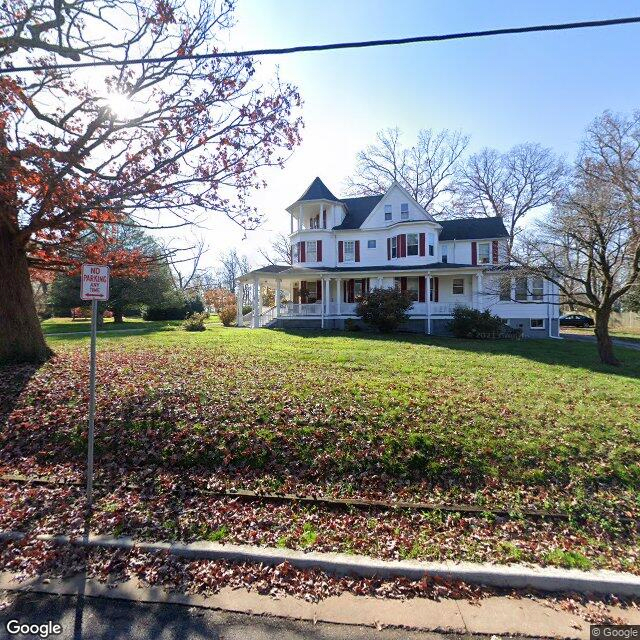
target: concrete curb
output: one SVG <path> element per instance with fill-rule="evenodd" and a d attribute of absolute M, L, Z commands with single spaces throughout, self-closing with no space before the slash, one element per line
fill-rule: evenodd
<path fill-rule="evenodd" d="M 550 592 L 574 591 L 584 593 L 624 596 L 640 596 L 640 575 L 602 570 L 589 572 L 556 568 L 518 565 L 502 565 L 446 562 L 440 563 L 413 561 L 390 561 L 361 556 L 333 553 L 305 552 L 296 550 L 240 545 L 224 544 L 202 541 L 187 544 L 179 543 L 151 542 L 136 541 L 132 539 L 93 535 L 82 537 L 43 535 L 34 536 L 37 540 L 82 546 L 118 549 L 135 549 L 152 553 L 169 553 L 177 556 L 195 559 L 225 560 L 276 565 L 286 562 L 298 568 L 316 568 L 331 574 L 386 578 L 397 577 L 418 580 L 427 575 L 504 588 L 528 588 Z M 0 540 L 23 540 L 27 534 L 12 531 L 0 532 Z"/>

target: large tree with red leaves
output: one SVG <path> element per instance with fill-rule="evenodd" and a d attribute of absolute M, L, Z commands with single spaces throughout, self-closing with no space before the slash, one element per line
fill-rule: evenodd
<path fill-rule="evenodd" d="M 192 13 L 187 3 L 158 0 L 43 0 L 37 4 L 19 0 L 0 5 L 0 62 L 5 69 L 26 63 L 42 65 L 73 60 L 150 60 L 144 64 L 74 70 L 55 70 L 0 74 L 0 361 L 41 361 L 50 354 L 39 326 L 28 271 L 58 270 L 76 266 L 80 240 L 89 234 L 100 238 L 90 251 L 96 261 L 110 264 L 122 273 L 134 266 L 137 257 L 113 252 L 102 230 L 121 223 L 152 227 L 190 224 L 210 214 L 225 214 L 243 226 L 256 225 L 257 215 L 246 203 L 251 192 L 264 184 L 259 172 L 262 167 L 280 165 L 300 140 L 299 96 L 296 89 L 275 79 L 266 87 L 255 81 L 253 61 L 246 57 L 166 60 L 171 57 L 214 52 L 231 24 L 233 1 L 202 0 Z"/>

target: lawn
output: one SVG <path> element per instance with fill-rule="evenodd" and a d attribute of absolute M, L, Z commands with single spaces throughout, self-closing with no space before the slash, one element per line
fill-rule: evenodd
<path fill-rule="evenodd" d="M 625 568 L 639 573 L 640 457 L 640 353 L 619 348 L 624 365 L 613 370 L 599 365 L 593 344 L 544 340 L 486 342 L 407 336 L 209 328 L 204 333 L 188 333 L 165 322 L 143 333 L 102 334 L 99 339 L 96 469 L 100 487 L 94 526 L 97 531 L 157 539 L 208 539 L 367 553 L 384 557 L 538 562 L 563 566 Z M 50 335 L 56 357 L 36 372 L 28 367 L 1 369 L 5 427 L 0 436 L 1 472 L 43 473 L 81 481 L 84 469 L 88 338 L 83 335 Z M 22 485 L 8 483 L 0 528 L 20 528 L 24 512 L 40 530 L 66 531 L 76 526 L 83 501 L 80 487 L 32 487 L 26 504 Z M 230 488 L 315 495 L 419 501 L 437 505 L 475 505 L 484 511 L 475 515 L 453 510 L 362 510 L 315 504 L 242 500 L 219 493 Z M 563 512 L 569 520 L 527 517 L 529 509 Z M 493 508 L 504 508 L 510 516 L 495 516 Z M 50 513 L 53 504 L 67 509 Z"/>

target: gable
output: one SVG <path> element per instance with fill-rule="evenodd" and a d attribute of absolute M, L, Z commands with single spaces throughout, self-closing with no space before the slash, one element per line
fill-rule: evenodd
<path fill-rule="evenodd" d="M 434 218 L 424 210 L 424 209 L 399 183 L 394 183 L 388 190 L 380 200 L 370 214 L 362 224 L 360 228 L 375 228 L 386 227 L 401 222 L 409 222 L 413 221 L 424 222 L 435 222 Z M 401 205 L 407 205 L 409 214 L 407 219 L 401 219 Z M 385 206 L 390 206 L 392 215 L 391 221 L 385 219 Z"/>

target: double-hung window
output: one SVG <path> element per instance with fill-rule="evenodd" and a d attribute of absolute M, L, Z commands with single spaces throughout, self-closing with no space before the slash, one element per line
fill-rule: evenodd
<path fill-rule="evenodd" d="M 490 264 L 490 255 L 491 247 L 489 241 L 484 243 L 478 243 L 478 264 Z"/>
<path fill-rule="evenodd" d="M 501 277 L 499 284 L 499 301 L 511 301 L 511 278 L 507 277 Z"/>
<path fill-rule="evenodd" d="M 416 233 L 407 234 L 407 256 L 417 256 L 419 252 L 419 235 Z"/>
<path fill-rule="evenodd" d="M 391 238 L 391 257 L 393 258 L 397 258 L 398 256 L 398 238 L 399 237 L 395 236 Z"/>
<path fill-rule="evenodd" d="M 441 259 L 442 263 L 448 263 L 448 245 L 446 244 L 442 244 L 441 247 Z"/>
<path fill-rule="evenodd" d="M 455 296 L 456 295 L 464 294 L 464 279 L 462 278 L 454 278 L 452 282 L 452 292 Z"/>
<path fill-rule="evenodd" d="M 433 233 L 429 233 L 428 236 L 428 255 L 430 256 L 434 256 L 435 254 L 435 236 Z"/>
<path fill-rule="evenodd" d="M 306 262 L 317 262 L 317 241 L 306 241 Z"/>
<path fill-rule="evenodd" d="M 515 280 L 515 297 L 516 301 L 526 301 L 528 296 L 527 277 L 517 277 Z"/>
<path fill-rule="evenodd" d="M 542 301 L 543 299 L 544 288 L 543 277 L 533 277 L 531 281 L 531 296 L 532 300 L 537 301 Z"/>
<path fill-rule="evenodd" d="M 352 241 L 344 241 L 344 262 L 355 262 L 355 241 L 351 240 Z"/>
<path fill-rule="evenodd" d="M 401 203 L 400 207 L 401 219 L 402 220 L 408 220 L 409 218 L 409 207 L 408 203 Z"/>
<path fill-rule="evenodd" d="M 388 204 L 384 206 L 384 217 L 385 221 L 391 221 L 392 219 L 392 205 Z"/>

